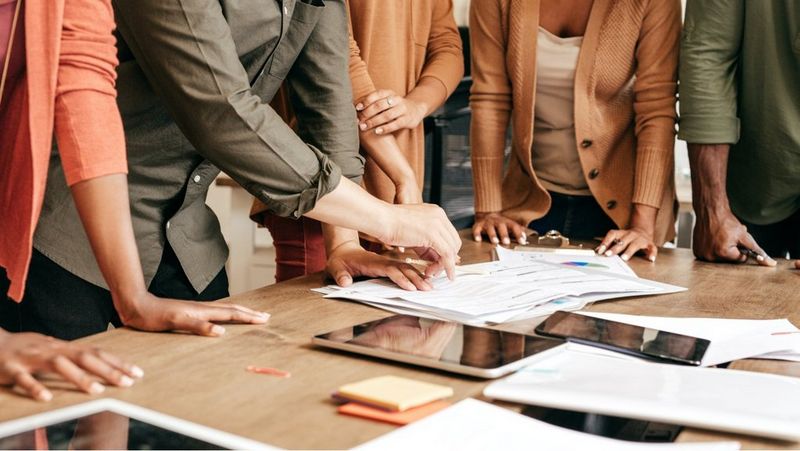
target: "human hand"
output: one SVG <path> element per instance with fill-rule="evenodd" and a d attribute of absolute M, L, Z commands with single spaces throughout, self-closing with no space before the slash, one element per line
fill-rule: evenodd
<path fill-rule="evenodd" d="M 440 358 L 450 340 L 457 329 L 457 324 L 438 320 L 428 328 L 423 328 L 418 319 L 420 318 L 405 316 L 390 318 L 381 322 L 368 331 L 350 341 L 354 343 L 375 346 L 393 351 L 403 352 L 430 358 Z"/>
<path fill-rule="evenodd" d="M 181 331 L 203 336 L 216 337 L 223 335 L 225 331 L 224 327 L 213 322 L 252 324 L 265 324 L 271 316 L 267 313 L 255 311 L 245 307 L 233 304 L 215 303 L 207 303 L 159 298 L 149 293 L 145 293 L 133 299 L 121 300 L 114 299 L 114 303 L 123 324 L 134 329 L 151 332 Z"/>
<path fill-rule="evenodd" d="M 443 210 L 438 206 L 430 204 L 391 205 L 388 212 L 392 217 L 385 221 L 384 234 L 377 238 L 383 243 L 395 246 L 415 249 L 421 258 L 437 263 L 428 267 L 425 272 L 426 277 L 436 275 L 436 269 L 444 268 L 450 280 L 455 280 L 455 266 L 461 246 L 461 240 L 457 232 Z"/>
<path fill-rule="evenodd" d="M 390 90 L 378 90 L 366 96 L 356 107 L 358 114 L 359 128 L 362 132 L 372 130 L 379 135 L 392 133 L 401 129 L 413 129 L 419 126 L 427 113 L 427 106 L 421 103 L 396 94 Z"/>
<path fill-rule="evenodd" d="M 478 242 L 482 241 L 482 235 L 485 233 L 493 244 L 499 244 L 510 245 L 512 237 L 521 245 L 527 244 L 527 236 L 525 227 L 500 213 L 476 213 L 475 220 L 473 227 L 473 234 L 474 240 Z"/>
<path fill-rule="evenodd" d="M 754 251 L 757 255 L 756 260 L 759 265 L 766 266 L 776 266 L 776 261 L 771 258 L 760 247 L 744 225 L 728 210 L 716 211 L 706 211 L 698 208 L 697 221 L 694 229 L 693 250 L 696 257 L 702 260 L 713 262 L 737 262 L 742 263 L 746 261 L 748 257 L 747 253 L 741 251 L 740 247 Z"/>
<path fill-rule="evenodd" d="M 655 262 L 658 251 L 658 247 L 654 244 L 653 232 L 633 227 L 625 230 L 613 230 L 609 231 L 599 246 L 595 249 L 596 253 L 609 257 L 615 255 L 620 255 L 623 260 L 627 261 L 640 251 L 650 262 Z"/>
<path fill-rule="evenodd" d="M 85 345 L 60 340 L 35 333 L 10 333 L 0 330 L 0 385 L 17 387 L 32 398 L 41 401 L 50 401 L 54 395 L 34 377 L 39 374 L 50 373 L 57 374 L 84 392 L 95 395 L 103 392 L 106 384 L 122 387 L 128 387 L 134 384 L 134 379 L 143 377 L 143 370 L 109 353 Z"/>
<path fill-rule="evenodd" d="M 332 250 L 329 255 L 326 270 L 339 286 L 346 287 L 352 284 L 354 278 L 359 276 L 376 277 L 387 277 L 401 288 L 410 291 L 420 290 L 425 291 L 433 289 L 432 285 L 428 283 L 420 272 L 412 266 L 406 263 L 396 261 L 384 256 L 365 250 L 357 242 L 346 242 Z"/>

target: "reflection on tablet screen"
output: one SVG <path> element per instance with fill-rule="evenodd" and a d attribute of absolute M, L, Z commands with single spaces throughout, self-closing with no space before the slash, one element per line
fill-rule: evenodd
<path fill-rule="evenodd" d="M 450 363 L 486 369 L 497 368 L 559 345 L 562 341 L 442 321 L 425 319 L 407 315 L 396 315 L 382 320 L 374 321 L 338 330 L 317 337 L 335 342 L 351 344 Z"/>

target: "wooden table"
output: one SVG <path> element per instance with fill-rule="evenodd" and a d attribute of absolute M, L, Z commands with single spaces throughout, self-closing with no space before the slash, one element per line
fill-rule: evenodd
<path fill-rule="evenodd" d="M 230 300 L 273 313 L 268 326 L 227 326 L 227 336 L 218 339 L 175 334 L 152 334 L 119 329 L 83 340 L 114 352 L 145 368 L 146 377 L 131 389 L 108 389 L 105 395 L 256 440 L 287 448 L 349 448 L 395 429 L 389 425 L 338 415 L 328 396 L 339 386 L 368 377 L 392 374 L 453 386 L 456 399 L 479 396 L 488 382 L 314 348 L 308 343 L 312 335 L 389 315 L 385 312 L 354 303 L 326 300 L 308 290 L 323 284 L 323 275 L 315 275 L 239 295 Z M 800 325 L 800 272 L 791 270 L 785 261 L 774 269 L 751 266 L 717 265 L 696 262 L 688 250 L 662 250 L 655 265 L 638 258 L 630 264 L 640 276 L 688 287 L 688 292 L 663 296 L 597 303 L 590 310 L 653 315 L 769 319 L 786 317 Z M 4 390 L 0 392 L 0 422 L 89 400 L 90 396 L 72 391 L 56 390 L 54 402 L 39 403 Z M 680 436 L 679 441 L 740 440 L 745 448 L 799 448 L 800 444 L 787 443 L 687 429 Z M 732 368 L 776 373 L 800 377 L 800 363 L 746 360 L 733 363 Z M 461 254 L 466 262 L 489 260 L 490 246 L 466 240 Z M 292 372 L 292 378 L 284 379 L 245 372 L 247 365 L 269 366 Z M 504 325 L 507 330 L 528 331 L 531 324 L 519 323 Z"/>

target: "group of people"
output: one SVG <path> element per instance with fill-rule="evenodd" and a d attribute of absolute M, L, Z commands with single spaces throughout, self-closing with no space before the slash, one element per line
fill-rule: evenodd
<path fill-rule="evenodd" d="M 462 241 L 440 207 L 423 203 L 424 119 L 442 105 L 461 81 L 464 68 L 462 44 L 449 0 L 0 0 L 0 373 L 0 385 L 12 386 L 38 400 L 49 400 L 53 395 L 35 376 L 55 372 L 87 393 L 101 393 L 106 385 L 131 386 L 143 371 L 111 354 L 68 341 L 122 325 L 145 331 L 182 331 L 207 336 L 224 335 L 222 323 L 264 324 L 270 316 L 238 305 L 199 303 L 227 297 L 226 246 L 216 217 L 204 203 L 209 187 L 221 169 L 256 197 L 250 217 L 270 230 L 276 247 L 278 281 L 325 269 L 343 287 L 359 276 L 387 277 L 406 290 L 430 290 L 428 277 L 445 271 L 452 279 Z M 526 243 L 528 231 L 558 230 L 569 237 L 600 240 L 597 253 L 655 260 L 659 247 L 675 235 L 674 145 L 680 77 L 680 137 L 689 143 L 696 220 L 694 253 L 703 260 L 738 262 L 753 256 L 761 265 L 776 265 L 772 257 L 800 258 L 800 9 L 791 1 L 689 0 L 682 28 L 680 0 L 472 0 L 470 8 L 472 149 L 476 217 L 473 238 L 499 244 Z M 411 249 L 431 263 L 424 271 L 380 254 L 385 245 Z M 511 155 L 504 155 L 510 127 Z"/>

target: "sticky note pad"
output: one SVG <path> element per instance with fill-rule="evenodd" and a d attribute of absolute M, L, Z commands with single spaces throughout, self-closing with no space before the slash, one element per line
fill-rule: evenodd
<path fill-rule="evenodd" d="M 440 400 L 400 412 L 394 411 L 388 411 L 381 409 L 371 407 L 361 404 L 352 402 L 341 406 L 337 409 L 339 413 L 388 423 L 398 425 L 405 425 L 433 414 L 450 406 L 449 402 Z"/>
<path fill-rule="evenodd" d="M 343 398 L 372 405 L 389 410 L 402 411 L 438 400 L 452 396 L 453 392 L 451 387 L 428 383 L 395 376 L 383 376 L 345 385 L 339 388 L 337 395 Z"/>

